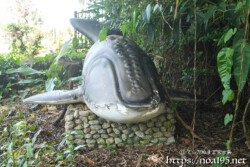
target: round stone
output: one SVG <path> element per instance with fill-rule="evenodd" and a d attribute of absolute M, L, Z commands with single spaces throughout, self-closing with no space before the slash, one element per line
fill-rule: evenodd
<path fill-rule="evenodd" d="M 139 125 L 139 129 L 142 131 L 145 131 L 147 128 L 148 127 L 144 124 L 140 123 Z"/>
<path fill-rule="evenodd" d="M 106 130 L 102 129 L 101 129 L 97 131 L 99 132 L 97 133 L 101 134 L 106 133 Z"/>
<path fill-rule="evenodd" d="M 92 139 L 86 139 L 86 143 L 89 144 L 95 144 L 96 142 L 96 140 Z"/>
<path fill-rule="evenodd" d="M 166 127 L 162 127 L 160 128 L 161 132 L 166 132 L 167 131 Z"/>
<path fill-rule="evenodd" d="M 165 137 L 161 137 L 157 139 L 159 139 L 159 142 L 165 142 L 169 139 Z"/>
<path fill-rule="evenodd" d="M 117 137 L 117 134 L 113 133 L 110 133 L 109 136 L 113 137 Z"/>
<path fill-rule="evenodd" d="M 76 110 L 74 113 L 74 118 L 78 118 L 79 116 L 79 111 Z"/>
<path fill-rule="evenodd" d="M 145 135 L 145 136 L 141 138 L 143 139 L 151 139 L 152 137 L 152 135 Z"/>
<path fill-rule="evenodd" d="M 88 110 L 89 111 L 79 111 L 79 115 L 85 117 L 90 116 L 88 115 L 92 112 Z"/>
<path fill-rule="evenodd" d="M 83 126 L 84 128 L 88 128 L 90 125 L 87 123 L 83 123 Z"/>
<path fill-rule="evenodd" d="M 92 125 L 98 125 L 99 123 L 99 121 L 97 120 L 93 120 L 89 121 L 89 124 Z"/>
<path fill-rule="evenodd" d="M 169 120 L 173 119 L 174 118 L 173 114 L 168 114 L 167 117 Z"/>
<path fill-rule="evenodd" d="M 158 121 L 160 122 L 157 122 L 156 121 L 155 126 L 160 128 L 162 126 L 162 122 Z"/>
<path fill-rule="evenodd" d="M 166 145 L 167 145 L 171 144 L 175 142 L 175 138 L 172 136 L 170 137 L 169 137 L 166 143 Z"/>
<path fill-rule="evenodd" d="M 131 131 L 128 129 L 126 129 L 122 131 L 122 133 L 128 135 Z"/>
<path fill-rule="evenodd" d="M 114 139 L 113 138 L 109 138 L 107 139 L 106 140 L 106 144 L 113 144 L 114 143 Z"/>
<path fill-rule="evenodd" d="M 101 134 L 101 138 L 107 139 L 108 137 L 108 135 L 106 134 Z"/>
<path fill-rule="evenodd" d="M 159 121 L 163 122 L 166 121 L 166 118 L 164 114 L 163 116 L 159 117 Z"/>
<path fill-rule="evenodd" d="M 114 133 L 118 135 L 121 134 L 119 129 L 115 128 L 113 128 Z"/>
<path fill-rule="evenodd" d="M 146 130 L 145 133 L 147 135 L 151 135 L 153 133 L 152 128 L 150 128 Z"/>
<path fill-rule="evenodd" d="M 73 129 L 78 130 L 82 130 L 83 128 L 84 127 L 80 124 L 79 124 Z"/>
<path fill-rule="evenodd" d="M 89 121 L 90 120 L 94 120 L 96 117 L 96 115 L 92 114 L 88 116 Z"/>
<path fill-rule="evenodd" d="M 133 125 L 131 128 L 134 132 L 138 130 L 140 128 L 136 125 Z"/>
<path fill-rule="evenodd" d="M 112 128 L 108 128 L 107 131 L 108 134 L 113 132 Z"/>
<path fill-rule="evenodd" d="M 77 124 L 82 124 L 82 120 L 80 119 L 76 119 L 74 122 Z"/>
<path fill-rule="evenodd" d="M 100 134 L 94 134 L 93 137 L 93 139 L 97 139 L 100 138 Z"/>
<path fill-rule="evenodd" d="M 158 138 L 163 136 L 163 133 L 161 132 L 157 132 L 153 134 L 154 139 L 155 138 Z"/>
<path fill-rule="evenodd" d="M 145 136 L 143 132 L 141 131 L 136 131 L 135 133 L 138 137 L 143 138 Z"/>
<path fill-rule="evenodd" d="M 75 128 L 75 123 L 72 121 L 68 121 L 70 122 L 66 122 L 65 125 L 65 129 L 69 130 L 73 128 L 74 126 Z"/>
<path fill-rule="evenodd" d="M 153 132 L 159 132 L 161 130 L 158 128 L 152 128 Z"/>
<path fill-rule="evenodd" d="M 127 134 L 122 134 L 121 138 L 122 138 L 123 141 L 126 141 L 128 137 Z"/>
<path fill-rule="evenodd" d="M 124 143 L 120 143 L 116 145 L 119 147 L 124 147 L 126 145 Z"/>
<path fill-rule="evenodd" d="M 105 144 L 105 140 L 102 138 L 98 138 L 97 141 L 98 144 L 101 145 Z"/>
<path fill-rule="evenodd" d="M 90 134 L 92 134 L 92 135 L 97 133 L 97 131 L 96 130 L 92 130 L 91 129 Z"/>
<path fill-rule="evenodd" d="M 93 125 L 89 127 L 93 130 L 97 130 L 97 131 L 101 129 L 102 127 L 99 125 Z"/>
<path fill-rule="evenodd" d="M 132 136 L 133 138 L 135 134 L 133 133 L 132 133 L 127 136 L 131 138 Z"/>
<path fill-rule="evenodd" d="M 68 122 L 73 120 L 74 119 L 74 115 L 66 115 L 65 117 L 65 121 Z"/>
<path fill-rule="evenodd" d="M 65 115 L 73 115 L 74 114 L 74 110 L 69 110 L 69 107 L 68 110 L 67 110 Z"/>
<path fill-rule="evenodd" d="M 149 144 L 150 140 L 151 139 L 148 139 L 140 141 L 141 144 L 145 145 Z"/>
<path fill-rule="evenodd" d="M 106 148 L 106 145 L 102 145 L 98 144 L 98 148 Z"/>
<path fill-rule="evenodd" d="M 121 142 L 123 141 L 119 138 L 115 138 L 115 144 L 123 143 Z"/>
<path fill-rule="evenodd" d="M 86 134 L 90 132 L 92 130 L 89 128 L 84 128 L 83 132 Z"/>
<path fill-rule="evenodd" d="M 75 141 L 74 139 L 74 143 L 78 145 L 84 145 L 86 143 L 85 140 L 80 139 L 76 139 Z"/>
<path fill-rule="evenodd" d="M 89 122 L 88 121 L 88 118 L 83 116 L 79 116 L 79 120 L 80 119 L 85 123 Z"/>
<path fill-rule="evenodd" d="M 171 132 L 167 131 L 168 132 L 164 132 L 164 136 L 169 137 L 173 136 L 172 135 Z"/>
<path fill-rule="evenodd" d="M 102 128 L 105 129 L 109 128 L 110 126 L 110 124 L 106 122 L 102 124 Z"/>
<path fill-rule="evenodd" d="M 85 137 L 87 139 L 91 139 L 92 137 L 92 135 L 90 134 L 86 134 Z"/>
<path fill-rule="evenodd" d="M 169 128 L 170 128 L 171 124 L 171 122 L 169 121 L 165 121 L 163 124 L 164 127 Z"/>
<path fill-rule="evenodd" d="M 90 148 L 94 148 L 95 146 L 95 144 L 87 144 L 87 147 Z"/>
<path fill-rule="evenodd" d="M 157 138 L 153 138 L 153 140 L 152 138 L 150 142 L 154 144 L 157 144 L 158 143 L 158 139 Z"/>
<path fill-rule="evenodd" d="M 74 135 L 75 139 L 83 139 L 84 137 L 84 135 L 75 135 L 75 137 Z"/>
<path fill-rule="evenodd" d="M 152 127 L 154 126 L 154 122 L 151 121 L 147 123 L 147 127 L 151 128 Z"/>

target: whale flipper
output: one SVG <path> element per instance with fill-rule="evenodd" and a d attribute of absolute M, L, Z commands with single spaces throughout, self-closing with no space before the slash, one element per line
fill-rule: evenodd
<path fill-rule="evenodd" d="M 70 20 L 71 25 L 75 28 L 73 29 L 75 29 L 87 37 L 92 41 L 95 42 L 99 40 L 99 34 L 102 29 L 106 26 L 107 26 L 112 23 L 109 21 L 104 24 L 102 24 L 99 22 L 95 20 L 88 19 L 72 18 Z"/>
<path fill-rule="evenodd" d="M 82 93 L 81 88 L 77 88 L 79 89 L 71 90 L 57 90 L 40 94 L 33 96 L 30 97 L 23 100 L 24 103 L 31 104 L 70 104 L 74 103 L 83 102 Z"/>

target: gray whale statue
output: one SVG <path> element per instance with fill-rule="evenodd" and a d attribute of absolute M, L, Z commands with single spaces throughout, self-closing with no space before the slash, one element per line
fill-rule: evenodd
<path fill-rule="evenodd" d="M 85 59 L 82 74 L 83 81 L 81 86 L 77 89 L 73 90 L 58 90 L 40 94 L 24 99 L 24 103 L 37 104 L 68 104 L 82 102 L 86 103 L 90 110 L 100 117 L 112 121 L 120 123 L 135 123 L 148 120 L 165 112 L 166 102 L 162 88 L 158 78 L 157 70 L 154 64 L 147 54 L 140 49 L 134 42 L 119 35 L 110 33 L 104 41 L 100 42 L 99 39 L 99 33 L 102 29 L 104 25 L 96 21 L 87 19 L 73 19 L 69 20 L 74 28 L 92 40 L 94 44 L 90 49 Z"/>

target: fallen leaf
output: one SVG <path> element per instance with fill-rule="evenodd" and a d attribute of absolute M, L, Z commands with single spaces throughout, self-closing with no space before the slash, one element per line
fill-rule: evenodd
<path fill-rule="evenodd" d="M 82 157 L 83 159 L 90 164 L 95 164 L 95 162 L 91 159 L 87 157 L 83 156 Z"/>
<path fill-rule="evenodd" d="M 52 133 L 52 131 L 41 131 L 40 134 L 43 135 L 48 135 Z"/>

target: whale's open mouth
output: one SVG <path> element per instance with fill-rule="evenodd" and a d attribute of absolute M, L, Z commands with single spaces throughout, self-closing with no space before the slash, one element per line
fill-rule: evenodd
<path fill-rule="evenodd" d="M 87 104 L 91 111 L 95 111 L 93 112 L 100 117 L 114 122 L 123 123 L 136 123 L 145 121 L 155 117 L 165 112 L 166 111 L 165 104 L 166 103 L 159 103 L 156 107 L 152 108 L 153 107 L 142 108 L 139 106 L 136 108 L 129 108 L 121 104 L 109 104 L 101 105 Z"/>

